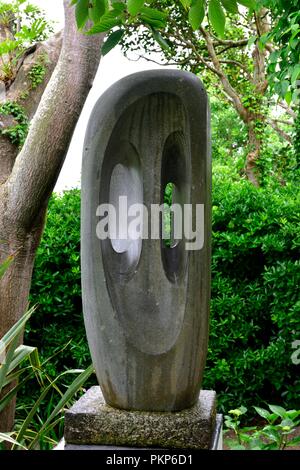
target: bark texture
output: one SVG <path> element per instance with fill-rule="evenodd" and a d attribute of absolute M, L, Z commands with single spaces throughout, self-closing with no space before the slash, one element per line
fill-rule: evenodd
<path fill-rule="evenodd" d="M 19 155 L 10 142 L 0 141 L 0 173 L 1 177 L 0 188 L 0 262 L 13 253 L 15 257 L 13 263 L 0 282 L 0 338 L 20 317 L 26 311 L 35 255 L 43 230 L 47 204 L 63 163 L 75 126 L 99 65 L 101 45 L 103 40 L 103 35 L 87 36 L 77 31 L 73 9 L 68 0 L 64 0 L 65 16 L 65 26 L 62 47 L 57 65 L 41 98 L 43 90 L 36 91 L 33 98 L 29 96 L 25 105 L 30 117 L 34 115 L 26 141 Z M 18 76 L 6 92 L 6 98 L 17 97 L 21 86 L 26 82 L 26 67 L 30 67 L 30 54 L 24 61 Z M 0 415 L 0 431 L 8 431 L 13 427 L 14 410 L 11 406 Z M 54 55 L 51 64 L 55 64 L 58 36 L 47 44 L 49 54 Z M 39 45 L 33 53 L 38 53 L 39 47 L 44 47 Z M 49 75 L 52 71 L 50 66 Z"/>

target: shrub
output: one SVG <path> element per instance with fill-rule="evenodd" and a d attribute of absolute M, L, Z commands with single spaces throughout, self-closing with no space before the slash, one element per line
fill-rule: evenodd
<path fill-rule="evenodd" d="M 28 327 L 26 333 L 31 345 L 38 346 L 41 356 L 47 358 L 71 341 L 69 346 L 58 356 L 49 361 L 48 373 L 56 376 L 59 371 L 70 368 L 86 368 L 90 363 L 90 356 L 87 345 L 83 322 L 81 296 L 80 271 L 80 191 L 72 190 L 64 193 L 63 197 L 53 194 L 49 204 L 48 214 L 46 226 L 42 241 L 38 249 L 34 271 L 30 298 L 32 302 L 38 306 L 37 310 Z"/>
<path fill-rule="evenodd" d="M 209 350 L 204 385 L 208 388 L 215 388 L 219 393 L 219 400 L 222 409 L 233 406 L 235 398 L 239 397 L 239 401 L 248 404 L 262 400 L 267 401 L 284 399 L 285 403 L 295 407 L 299 396 L 300 384 L 298 366 L 291 362 L 292 343 L 300 334 L 300 306 L 298 288 L 300 277 L 299 248 L 299 190 L 297 198 L 296 188 L 288 184 L 284 187 L 272 185 L 266 188 L 256 189 L 245 180 L 233 181 L 226 176 L 228 170 L 220 166 L 215 169 L 213 200 L 213 238 L 211 328 Z"/>

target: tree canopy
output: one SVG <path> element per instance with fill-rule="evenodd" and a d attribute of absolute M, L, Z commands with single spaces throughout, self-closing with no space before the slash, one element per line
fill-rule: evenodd
<path fill-rule="evenodd" d="M 153 52 L 160 52 L 163 63 L 174 64 L 183 69 L 188 70 L 200 75 L 210 93 L 230 103 L 248 129 L 248 151 L 245 161 L 245 175 L 254 185 L 259 186 L 262 178 L 260 167 L 265 128 L 269 126 L 279 135 L 283 143 L 292 141 L 292 126 L 295 113 L 290 107 L 297 97 L 296 86 L 299 68 L 293 49 L 296 39 L 296 23 L 287 31 L 289 46 L 281 39 L 282 21 L 296 20 L 292 6 L 289 13 L 282 7 L 274 6 L 277 2 L 269 0 L 247 0 L 243 1 L 229 0 L 188 0 L 140 1 L 136 0 L 120 2 L 73 0 L 78 28 L 85 28 L 89 19 L 87 34 L 108 33 L 103 48 L 104 55 L 119 43 L 125 52 L 131 51 L 153 62 Z M 275 108 L 279 105 L 283 108 L 279 115 Z M 294 61 L 293 65 L 288 65 L 290 55 Z"/>

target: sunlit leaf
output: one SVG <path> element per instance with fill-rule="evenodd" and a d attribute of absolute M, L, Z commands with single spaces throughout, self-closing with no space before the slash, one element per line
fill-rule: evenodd
<path fill-rule="evenodd" d="M 96 24 L 105 13 L 108 9 L 108 0 L 91 0 L 90 2 L 89 15 L 90 19 Z"/>
<path fill-rule="evenodd" d="M 79 0 L 76 4 L 75 10 L 75 14 L 77 26 L 80 30 L 83 27 L 88 19 L 89 15 L 89 0 Z"/>
<path fill-rule="evenodd" d="M 219 0 L 210 0 L 209 5 L 208 15 L 213 28 L 217 34 L 221 37 L 225 36 L 224 35 L 225 27 L 225 15 L 223 9 Z"/>
<path fill-rule="evenodd" d="M 140 10 L 143 6 L 144 4 L 144 0 L 128 0 L 127 2 L 127 6 L 129 13 L 133 16 L 135 16 Z"/>
<path fill-rule="evenodd" d="M 225 9 L 228 13 L 236 14 L 240 11 L 238 11 L 237 1 L 235 0 L 221 0 L 221 2 Z"/>
<path fill-rule="evenodd" d="M 193 30 L 197 30 L 200 26 L 204 18 L 205 12 L 205 4 L 204 0 L 195 0 L 192 4 L 189 13 L 188 18 L 189 16 L 189 21 L 193 29 Z"/>
<path fill-rule="evenodd" d="M 122 22 L 121 18 L 119 16 L 120 12 L 115 10 L 113 10 L 108 12 L 102 16 L 100 21 L 89 30 L 86 34 L 90 35 L 108 31 L 112 28 L 116 26 L 119 26 Z"/>

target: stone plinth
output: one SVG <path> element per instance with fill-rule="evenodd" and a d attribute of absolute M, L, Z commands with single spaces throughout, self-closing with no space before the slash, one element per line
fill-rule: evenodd
<path fill-rule="evenodd" d="M 106 404 L 99 387 L 94 386 L 65 414 L 65 440 L 67 445 L 98 446 L 106 446 L 145 447 L 189 449 L 211 449 L 213 445 L 214 435 L 216 427 L 216 392 L 202 390 L 197 404 L 191 408 L 177 412 L 155 412 L 127 411 L 113 408 Z"/>

